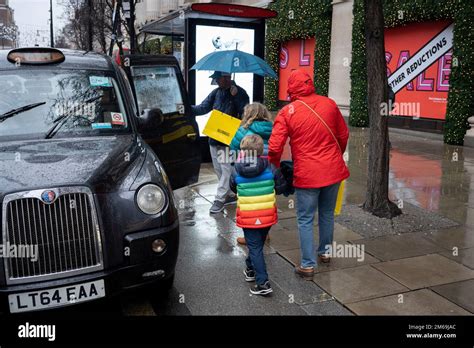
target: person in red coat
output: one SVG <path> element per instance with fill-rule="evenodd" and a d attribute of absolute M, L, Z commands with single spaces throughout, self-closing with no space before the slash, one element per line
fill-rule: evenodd
<path fill-rule="evenodd" d="M 329 98 L 316 94 L 312 79 L 307 73 L 301 70 L 293 70 L 288 80 L 288 93 L 290 97 L 291 103 L 282 108 L 276 117 L 269 143 L 269 159 L 271 163 L 278 167 L 286 141 L 290 138 L 291 153 L 294 164 L 293 185 L 295 187 L 298 229 L 300 238 L 301 256 L 301 264 L 295 268 L 296 273 L 306 278 L 312 278 L 314 274 L 314 269 L 317 265 L 313 233 L 313 222 L 316 211 L 319 210 L 318 218 L 320 239 L 317 251 L 320 262 L 330 262 L 327 252 L 333 241 L 334 221 L 334 212 L 339 186 L 342 181 L 350 176 L 349 171 L 343 159 L 343 154 L 346 148 L 349 135 L 348 128 L 335 102 Z"/>

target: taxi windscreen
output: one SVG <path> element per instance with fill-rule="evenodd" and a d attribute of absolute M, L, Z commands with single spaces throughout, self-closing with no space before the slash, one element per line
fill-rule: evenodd
<path fill-rule="evenodd" d="M 102 71 L 69 70 L 57 71 L 34 69 L 28 70 L 2 72 L 0 76 L 0 141 L 5 139 L 66 137 L 75 136 L 90 136 L 126 133 L 130 132 L 130 127 L 118 85 L 115 78 Z"/>

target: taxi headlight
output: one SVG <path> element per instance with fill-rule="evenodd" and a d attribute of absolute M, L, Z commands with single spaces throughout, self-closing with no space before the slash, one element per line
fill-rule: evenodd
<path fill-rule="evenodd" d="M 159 186 L 152 184 L 146 184 L 140 188 L 136 196 L 136 201 L 138 206 L 143 213 L 152 215 L 160 213 L 165 207 L 166 203 L 166 197 L 165 193 Z"/>

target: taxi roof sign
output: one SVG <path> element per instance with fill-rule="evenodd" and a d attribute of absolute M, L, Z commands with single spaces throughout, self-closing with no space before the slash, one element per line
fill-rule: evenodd
<path fill-rule="evenodd" d="M 54 48 L 49 48 L 33 47 L 31 48 L 24 48 L 14 49 L 9 52 L 7 56 L 8 61 L 12 63 L 19 64 L 38 65 L 42 65 L 60 63 L 64 61 L 65 57 L 63 53 L 59 50 Z"/>

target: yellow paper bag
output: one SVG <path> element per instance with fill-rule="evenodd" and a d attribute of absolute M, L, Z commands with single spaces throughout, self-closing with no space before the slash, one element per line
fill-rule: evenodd
<path fill-rule="evenodd" d="M 203 131 L 203 133 L 211 138 L 227 145 L 230 144 L 238 129 L 242 120 L 236 118 L 217 110 L 212 110 L 211 114 L 207 123 Z"/>
<path fill-rule="evenodd" d="M 343 180 L 340 185 L 339 188 L 336 203 L 334 215 L 340 215 L 342 207 L 343 198 L 345 185 L 345 180 Z"/>

